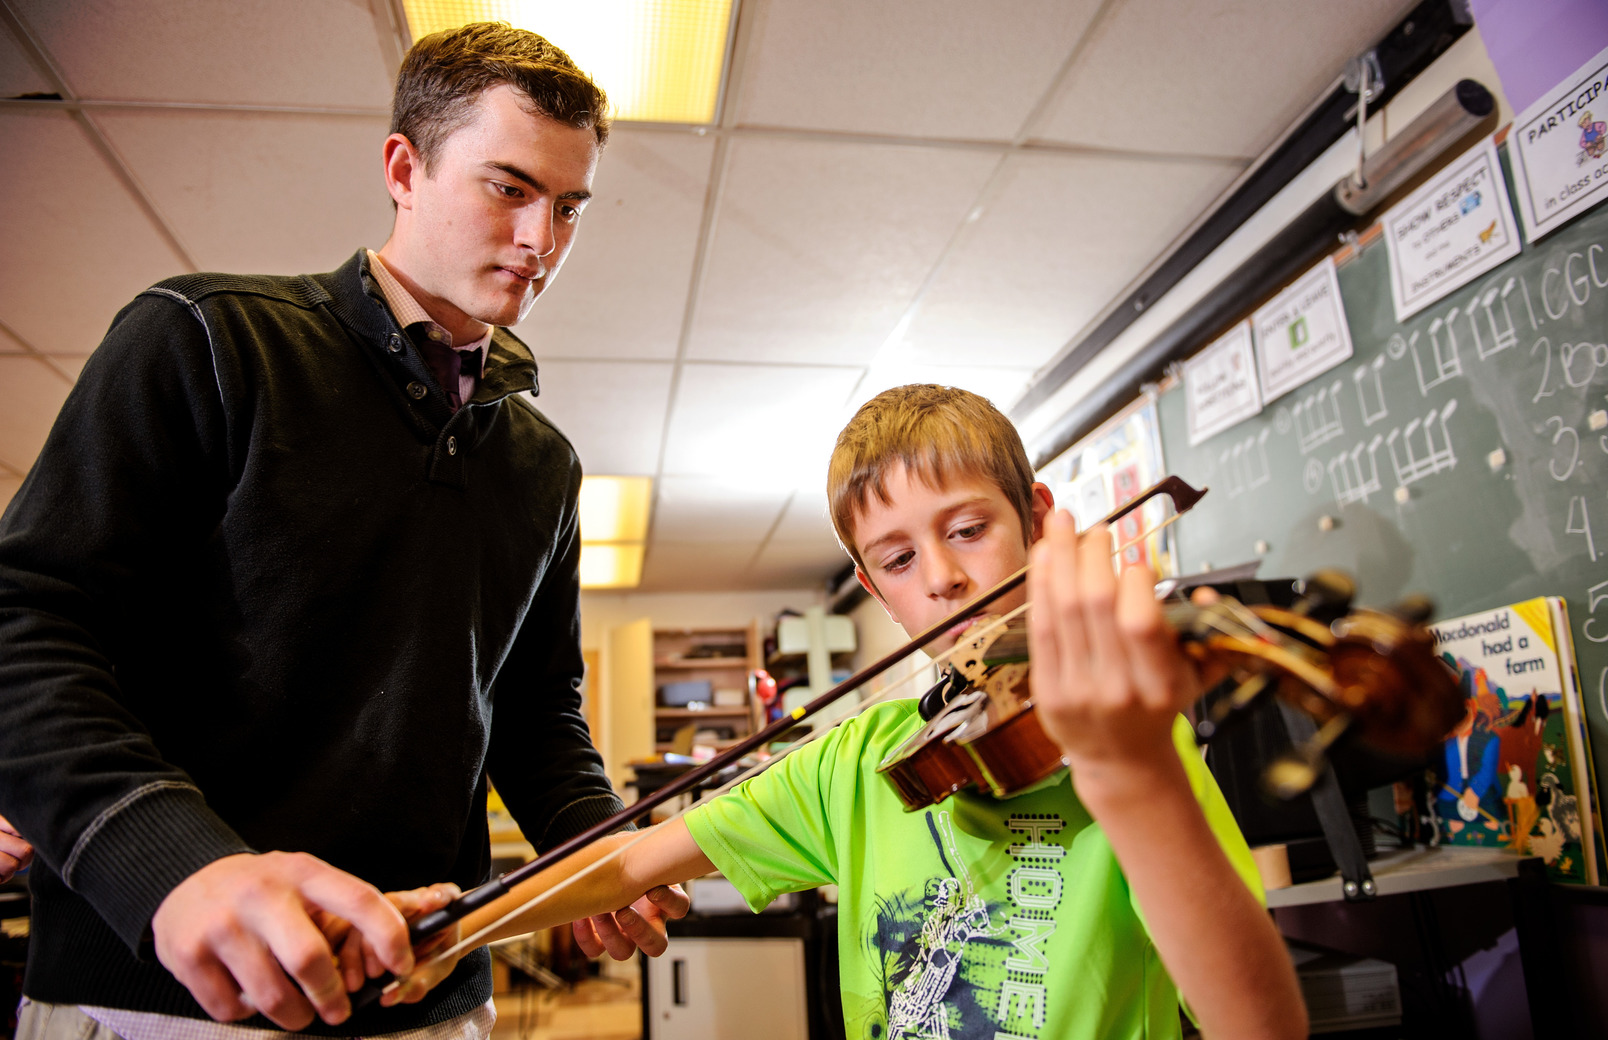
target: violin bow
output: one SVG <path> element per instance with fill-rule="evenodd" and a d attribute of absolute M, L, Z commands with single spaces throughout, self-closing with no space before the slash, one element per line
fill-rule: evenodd
<path fill-rule="evenodd" d="M 416 945 L 474 911 L 508 894 L 515 886 L 703 782 L 757 748 L 775 740 L 797 724 L 879 676 L 914 651 L 924 648 L 946 631 L 1022 585 L 1030 568 L 1025 566 L 925 630 L 906 643 L 804 705 L 798 707 L 657 790 L 546 851 L 529 862 L 463 894 L 447 906 L 419 917 L 410 926 L 410 942 Z M 1192 508 L 1209 489 L 1196 489 L 1177 476 L 1168 476 L 1102 518 L 1101 523 L 1110 525 L 1159 495 L 1172 499 L 1175 513 L 1168 523 Z M 381 975 L 352 995 L 354 1009 L 374 1001 L 392 979 Z"/>

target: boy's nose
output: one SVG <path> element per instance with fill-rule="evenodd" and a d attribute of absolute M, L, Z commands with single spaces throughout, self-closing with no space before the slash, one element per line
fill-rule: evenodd
<path fill-rule="evenodd" d="M 964 569 L 959 566 L 957 562 L 944 553 L 929 553 L 927 557 L 926 582 L 930 595 L 939 598 L 953 598 L 965 592 L 969 585 L 969 579 Z"/>

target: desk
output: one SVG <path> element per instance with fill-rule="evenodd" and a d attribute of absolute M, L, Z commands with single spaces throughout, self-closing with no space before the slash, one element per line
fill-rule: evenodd
<path fill-rule="evenodd" d="M 1382 854 L 1369 862 L 1380 901 L 1403 895 L 1410 900 L 1422 899 L 1431 890 L 1502 881 L 1507 888 L 1519 950 L 1533 1035 L 1538 1039 L 1573 1035 L 1565 972 L 1561 960 L 1544 865 L 1539 857 L 1523 857 L 1506 850 L 1469 847 L 1439 847 L 1396 850 Z M 1270 910 L 1344 901 L 1339 875 L 1267 892 L 1267 904 Z M 1425 951 L 1426 961 L 1442 972 L 1449 968 Z M 1367 903 L 1350 903 L 1352 909 L 1364 907 Z"/>

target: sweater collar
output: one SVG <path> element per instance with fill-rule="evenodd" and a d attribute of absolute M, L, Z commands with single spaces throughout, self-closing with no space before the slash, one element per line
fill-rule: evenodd
<path fill-rule="evenodd" d="M 366 248 L 361 248 L 336 271 L 307 277 L 328 294 L 330 308 L 339 320 L 382 358 L 390 360 L 386 345 L 392 335 L 401 335 L 402 330 L 386 304 L 384 295 L 369 265 Z M 479 402 L 498 400 L 511 394 L 526 391 L 539 394 L 537 366 L 529 347 L 505 328 L 493 329 L 480 387 L 473 400 Z"/>

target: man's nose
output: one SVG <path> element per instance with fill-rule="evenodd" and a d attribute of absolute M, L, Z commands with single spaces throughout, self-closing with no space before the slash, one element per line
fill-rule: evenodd
<path fill-rule="evenodd" d="M 516 229 L 517 244 L 533 252 L 539 257 L 546 257 L 554 251 L 557 245 L 554 224 L 554 207 L 551 201 L 543 200 L 535 205 L 527 207 Z"/>

